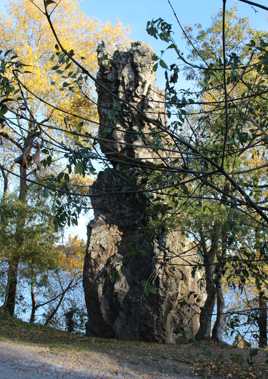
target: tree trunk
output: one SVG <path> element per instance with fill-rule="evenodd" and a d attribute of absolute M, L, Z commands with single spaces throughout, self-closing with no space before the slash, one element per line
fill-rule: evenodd
<path fill-rule="evenodd" d="M 212 338 L 213 340 L 218 342 L 222 341 L 223 334 L 224 330 L 225 322 L 224 308 L 225 304 L 224 300 L 224 296 L 220 280 L 220 278 L 218 278 L 216 287 L 217 305 L 217 312 L 216 319 L 212 332 Z"/>
<path fill-rule="evenodd" d="M 207 298 L 205 302 L 204 306 L 201 311 L 200 318 L 200 326 L 196 338 L 199 340 L 206 339 L 210 339 L 211 335 L 212 316 L 215 303 L 216 290 L 213 279 L 214 269 L 214 264 L 213 266 L 215 254 L 211 252 L 209 252 L 205 255 L 204 260 L 205 268 L 206 286 Z"/>
<path fill-rule="evenodd" d="M 7 286 L 6 288 L 5 301 L 3 307 L 3 309 L 7 310 L 10 315 L 14 316 L 16 300 L 18 270 L 20 259 L 19 253 L 18 255 L 11 257 L 8 262 L 9 267 L 8 270 Z M 21 165 L 20 168 L 20 188 L 19 199 L 22 203 L 26 203 L 27 185 L 27 168 Z M 22 242 L 23 235 L 23 229 L 25 222 L 24 218 L 20 218 L 16 226 L 16 233 L 17 247 L 21 246 Z"/>
<path fill-rule="evenodd" d="M 31 313 L 29 322 L 33 324 L 35 321 L 35 317 L 36 309 L 37 309 L 35 296 L 34 287 L 33 280 L 31 283 Z"/>
<path fill-rule="evenodd" d="M 5 171 L 3 167 L 0 166 L 1 174 L 2 172 L 3 182 L 3 186 L 2 201 L 4 201 L 8 192 L 8 175 Z"/>
<path fill-rule="evenodd" d="M 198 340 L 206 339 L 210 339 L 211 335 L 212 314 L 215 302 L 215 298 L 216 292 L 214 286 L 210 287 L 206 286 L 207 294 L 207 298 L 204 306 L 201 311 L 200 318 L 200 326 L 197 334 L 196 337 Z"/>
<path fill-rule="evenodd" d="M 267 316 L 268 316 L 267 312 L 267 308 L 266 299 L 264 291 L 260 290 L 258 295 L 259 305 L 259 315 L 258 319 L 259 335 L 259 348 L 263 348 L 267 346 Z"/>
<path fill-rule="evenodd" d="M 226 227 L 225 223 L 220 227 L 221 239 L 221 249 L 217 250 L 217 266 L 215 269 L 215 281 L 217 302 L 217 306 L 216 319 L 212 332 L 212 339 L 217 342 L 221 342 L 223 337 L 224 330 L 225 324 L 225 317 L 224 312 L 225 302 L 224 295 L 222 287 L 222 279 L 224 271 L 225 263 L 225 258 L 227 250 L 227 238 Z M 225 184 L 225 192 L 228 193 L 229 191 L 228 186 L 229 185 Z M 229 218 L 229 213 L 228 216 Z"/>
<path fill-rule="evenodd" d="M 17 284 L 17 278 L 19 262 L 19 258 L 18 257 L 14 257 L 14 258 L 9 260 L 8 276 L 7 281 L 5 300 L 3 307 L 11 316 L 13 316 L 15 311 L 16 296 Z"/>

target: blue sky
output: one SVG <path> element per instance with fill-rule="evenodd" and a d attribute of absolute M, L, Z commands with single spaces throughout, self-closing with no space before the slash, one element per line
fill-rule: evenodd
<path fill-rule="evenodd" d="M 130 38 L 134 40 L 142 40 L 148 43 L 159 53 L 163 45 L 146 34 L 146 25 L 147 21 L 155 18 L 161 17 L 174 25 L 176 31 L 176 23 L 167 0 L 79 0 L 82 8 L 88 15 L 101 21 L 109 21 L 113 22 L 120 21 L 130 29 Z M 171 0 L 182 24 L 186 26 L 192 25 L 196 23 L 200 23 L 204 26 L 210 25 L 212 17 L 216 15 L 220 10 L 222 6 L 222 0 Z M 268 20 L 268 12 L 259 9 L 257 14 L 253 7 L 236 0 L 227 0 L 227 7 L 237 6 L 241 16 L 248 16 L 253 27 L 262 30 L 267 30 Z M 0 10 L 10 1 L 8 0 L 0 0 Z M 255 0 L 260 3 L 268 6 L 268 0 Z M 180 41 L 181 36 L 178 28 L 177 41 Z M 25 2 L 30 0 L 21 0 Z"/>
<path fill-rule="evenodd" d="M 167 45 L 161 41 L 155 39 L 147 34 L 146 29 L 147 21 L 161 17 L 173 25 L 174 30 L 177 43 L 181 51 L 185 51 L 185 42 L 177 25 L 172 11 L 167 0 L 79 0 L 82 8 L 86 14 L 103 22 L 110 21 L 114 23 L 119 21 L 130 30 L 129 37 L 134 40 L 141 40 L 151 45 L 158 55 Z M 222 4 L 222 0 L 171 0 L 182 25 L 189 26 L 199 23 L 205 27 L 210 25 L 214 16 L 221 11 Z M 237 6 L 239 15 L 248 17 L 252 26 L 257 29 L 263 30 L 267 30 L 268 20 L 268 12 L 261 10 L 255 11 L 253 7 L 236 0 L 227 0 L 227 8 Z M 164 87 L 164 78 L 162 70 L 158 70 L 157 77 L 157 83 L 159 87 Z M 165 55 L 165 61 L 169 64 L 173 62 L 175 58 L 171 52 Z M 189 82 L 186 82 L 181 76 L 180 81 L 181 86 L 189 88 Z M 268 5 L 268 0 L 255 0 L 262 4 Z"/>
<path fill-rule="evenodd" d="M 82 7 L 87 14 L 102 21 L 110 21 L 115 22 L 119 20 L 125 25 L 130 27 L 131 31 L 131 38 L 144 41 L 151 44 L 156 49 L 161 49 L 161 46 L 154 41 L 146 32 L 146 22 L 151 19 L 161 17 L 174 24 L 174 19 L 167 0 L 80 0 Z M 183 25 L 192 25 L 196 23 L 200 23 L 204 25 L 209 25 L 212 17 L 221 10 L 222 0 L 173 0 L 172 2 Z M 267 30 L 268 20 L 268 12 L 260 10 L 256 14 L 252 7 L 242 3 L 237 0 L 227 0 L 227 7 L 238 6 L 240 16 L 247 16 L 251 19 L 252 26 L 263 30 Z M 256 0 L 260 3 L 268 6 L 268 0 Z M 178 32 L 178 38 L 180 37 Z"/>

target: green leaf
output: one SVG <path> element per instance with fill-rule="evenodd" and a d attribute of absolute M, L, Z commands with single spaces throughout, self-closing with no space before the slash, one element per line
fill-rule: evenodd
<path fill-rule="evenodd" d="M 164 60 L 160 59 L 159 62 L 160 66 L 165 69 L 168 69 L 168 65 L 166 64 Z"/>
<path fill-rule="evenodd" d="M 155 72 L 156 72 L 158 68 L 158 63 L 156 63 L 155 65 L 154 63 L 153 70 Z"/>
<path fill-rule="evenodd" d="M 173 44 L 171 44 L 166 48 L 169 49 L 176 49 L 176 45 L 172 43 Z"/>

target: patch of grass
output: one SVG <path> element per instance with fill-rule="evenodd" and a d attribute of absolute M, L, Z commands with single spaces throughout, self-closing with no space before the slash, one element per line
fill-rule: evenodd
<path fill-rule="evenodd" d="M 0 338 L 5 339 L 14 340 L 20 342 L 27 343 L 36 343 L 40 345 L 48 345 L 52 347 L 55 345 L 56 346 L 74 344 L 80 337 L 61 331 L 55 329 L 50 327 L 46 327 L 41 325 L 35 324 L 30 324 L 22 321 L 14 317 L 10 317 L 7 313 L 0 310 Z M 87 340 L 86 337 L 82 337 L 83 340 Z"/>

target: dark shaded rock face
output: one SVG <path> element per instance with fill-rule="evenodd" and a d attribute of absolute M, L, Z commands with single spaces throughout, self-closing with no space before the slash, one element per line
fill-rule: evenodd
<path fill-rule="evenodd" d="M 135 43 L 128 51 L 116 52 L 111 60 L 105 61 L 105 49 L 99 49 L 100 70 L 98 76 L 98 84 L 100 124 L 101 149 L 114 166 L 100 173 L 92 189 L 92 202 L 95 217 L 88 227 L 88 244 L 84 268 L 84 281 L 85 295 L 89 319 L 87 331 L 89 335 L 171 343 L 175 343 L 192 337 L 198 331 L 200 307 L 205 303 L 201 274 L 197 272 L 193 275 L 191 266 L 185 264 L 185 259 L 180 254 L 187 249 L 179 230 L 155 235 L 150 231 L 147 213 L 148 201 L 142 189 L 146 179 L 140 177 L 139 165 L 155 162 L 154 157 L 155 152 L 148 148 L 149 140 L 141 134 L 132 131 L 149 130 L 153 127 L 146 115 L 153 107 L 155 113 L 153 121 L 159 120 L 163 123 L 163 106 L 153 105 L 152 100 L 161 97 L 155 89 L 152 68 L 153 53 L 146 45 Z M 128 113 L 124 110 L 111 117 L 109 113 L 115 106 L 113 94 L 133 105 L 134 110 Z M 195 262 L 197 257 L 187 258 L 187 262 Z M 145 118 L 141 117 L 139 112 L 145 113 Z M 129 159 L 133 164 L 125 164 Z"/>

